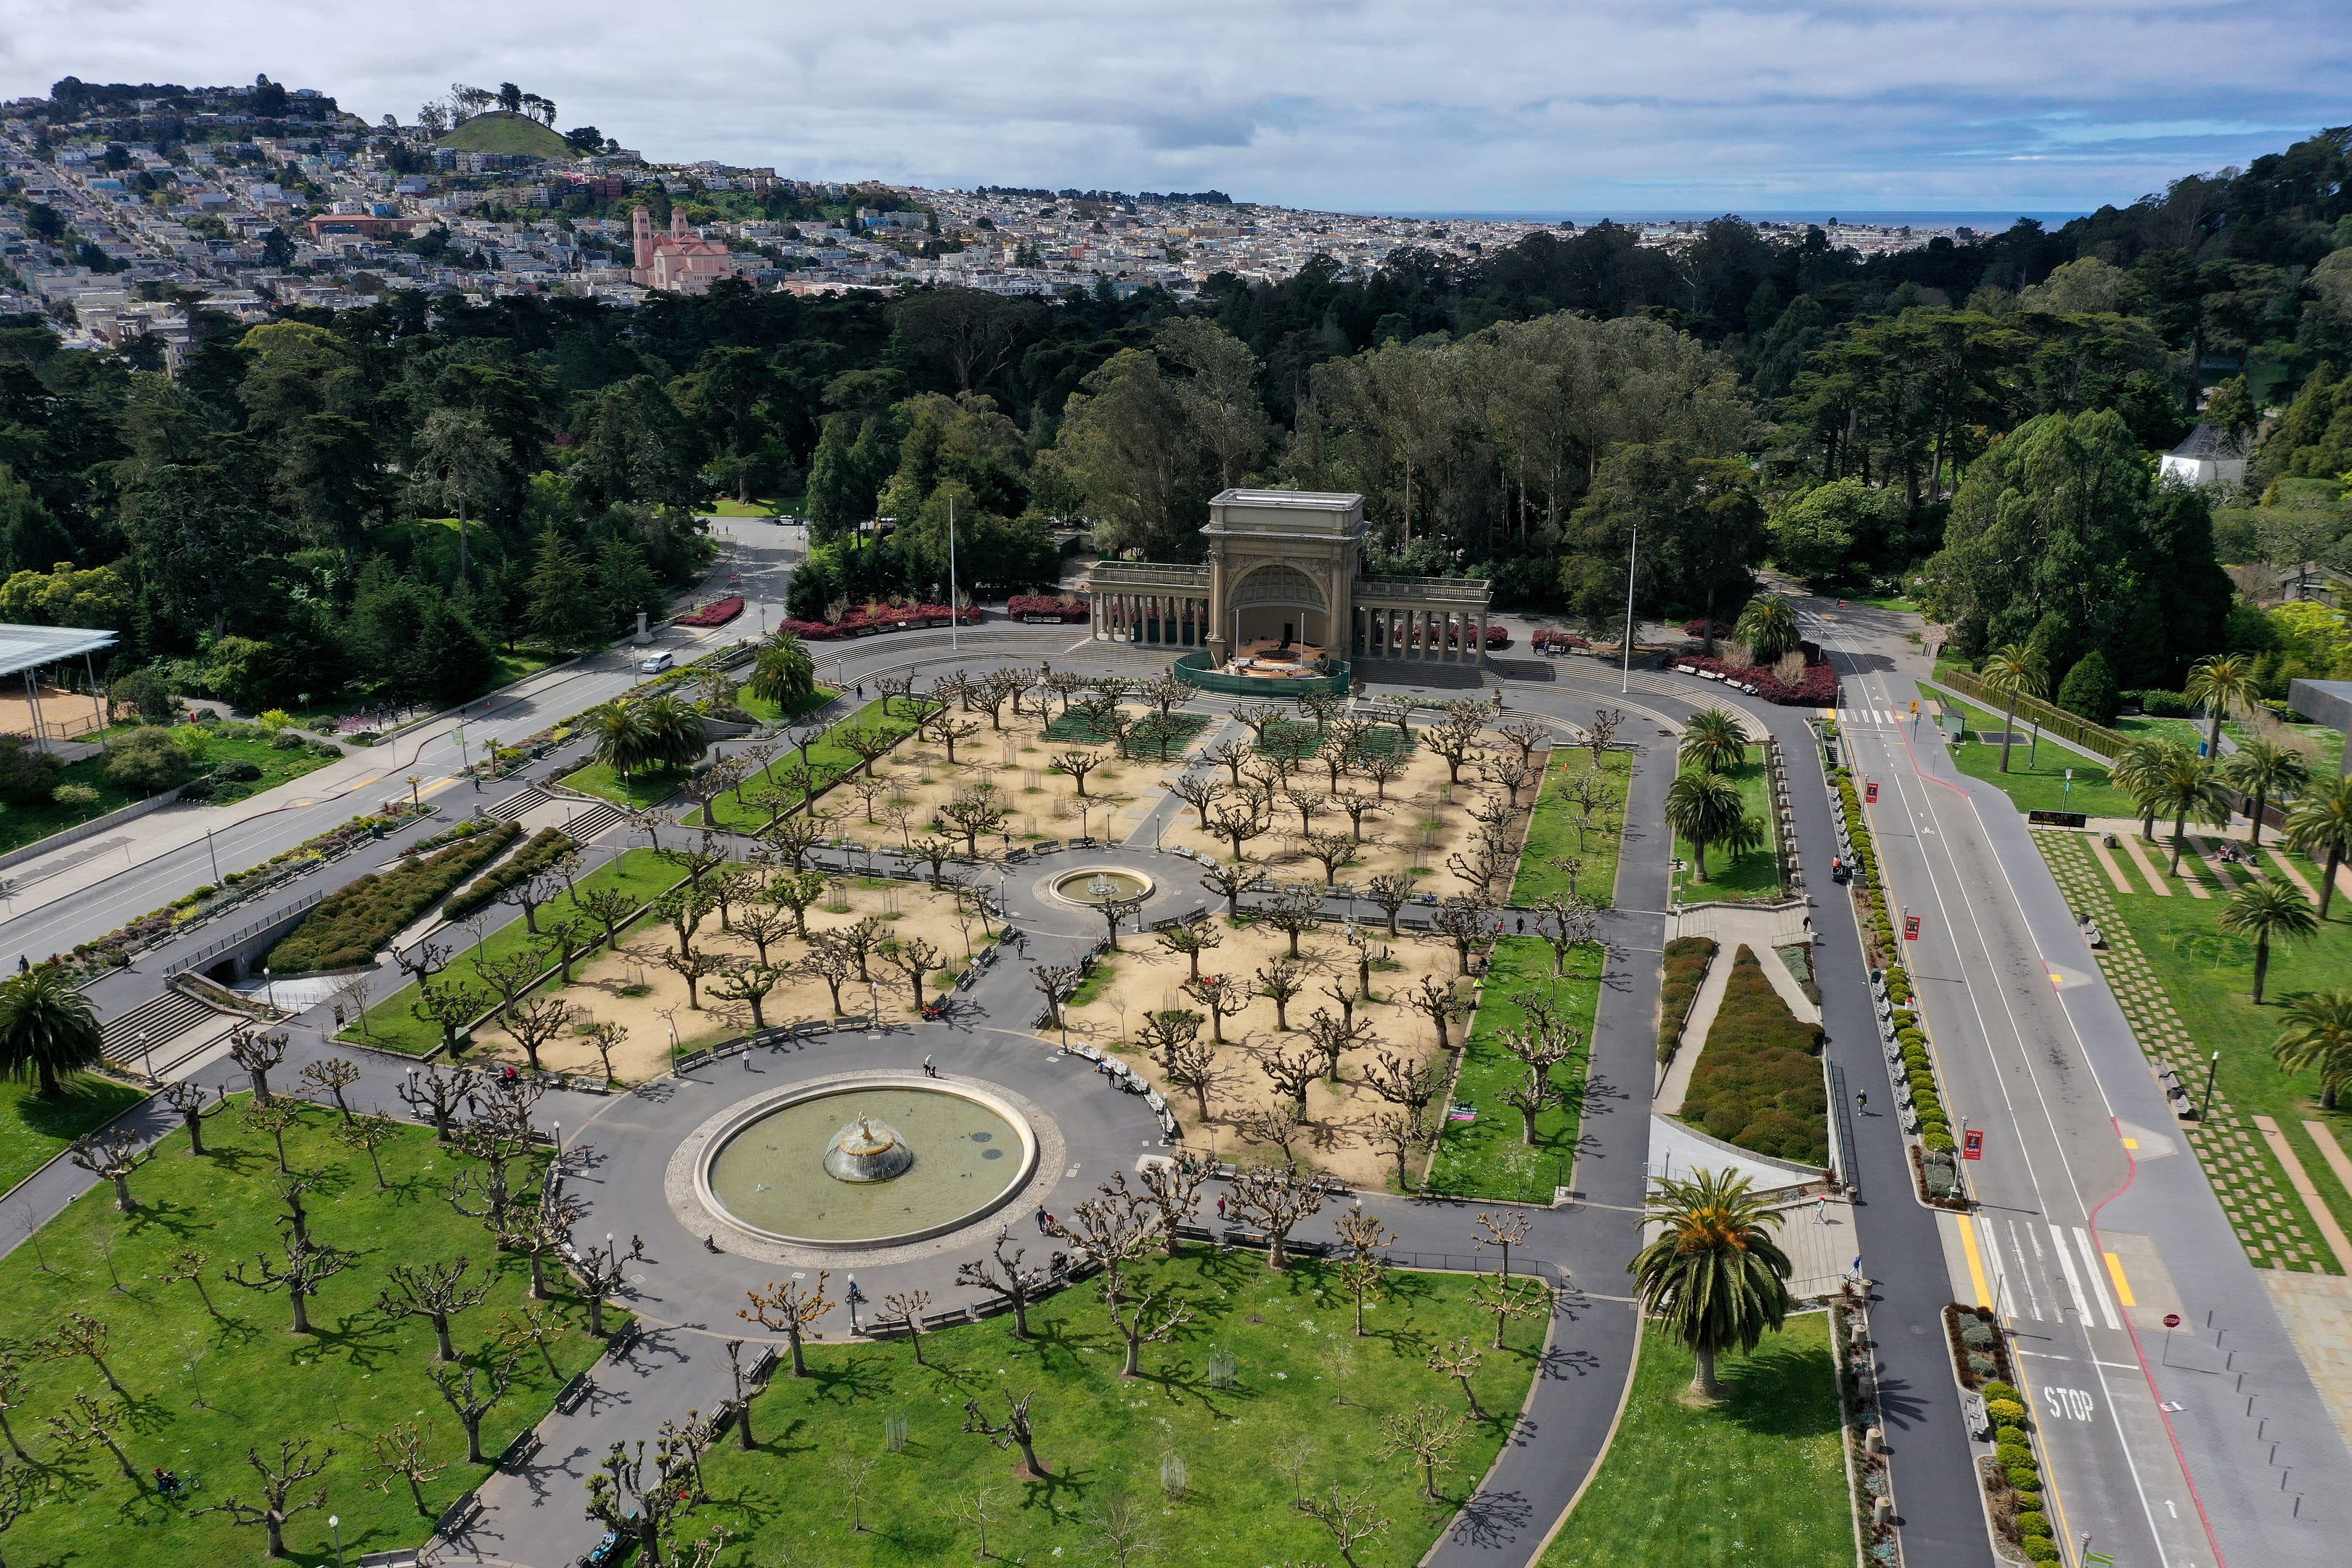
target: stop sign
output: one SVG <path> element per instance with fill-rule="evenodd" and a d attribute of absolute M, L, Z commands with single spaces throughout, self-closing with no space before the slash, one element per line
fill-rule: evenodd
<path fill-rule="evenodd" d="M 2181 1320 L 2178 1313 L 2167 1313 L 2163 1320 L 2164 1325 L 2168 1329 L 2175 1329 L 2179 1326 Z"/>

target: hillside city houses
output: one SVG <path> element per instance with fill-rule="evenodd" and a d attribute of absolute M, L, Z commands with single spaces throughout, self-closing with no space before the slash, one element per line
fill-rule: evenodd
<path fill-rule="evenodd" d="M 611 144 L 581 157 L 467 151 L 439 143 L 426 128 L 368 122 L 309 88 L 287 91 L 282 114 L 257 115 L 244 89 L 193 89 L 166 99 L 101 101 L 77 119 L 47 98 L 0 105 L 0 177 L 18 202 L 0 208 L 0 315 L 40 310 L 58 320 L 71 348 L 142 346 L 169 369 L 188 340 L 192 307 L 252 321 L 285 307 L 353 308 L 411 289 L 480 300 L 518 293 L 562 293 L 628 308 L 659 287 L 699 292 L 722 277 L 801 293 L 940 283 L 1019 296 L 1156 287 L 1188 296 L 1215 273 L 1276 281 L 1326 256 L 1343 277 L 1367 274 L 1403 245 L 1462 259 L 1513 244 L 1541 225 L 1501 220 L 1432 221 L 1292 210 L 1197 195 L 940 190 L 789 179 L 769 167 L 657 163 Z M 1933 231 L 1838 225 L 1832 242 L 1867 253 L 1927 244 Z M 1695 222 L 1638 225 L 1641 243 L 1673 247 L 1696 235 Z M 812 216 L 686 219 L 687 204 L 703 211 L 792 212 Z M 636 233 L 631 215 L 646 205 L 669 210 Z"/>

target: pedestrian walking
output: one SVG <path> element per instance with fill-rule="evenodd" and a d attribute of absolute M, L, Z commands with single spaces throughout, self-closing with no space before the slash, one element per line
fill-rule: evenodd
<path fill-rule="evenodd" d="M 1858 1091 L 1856 1097 L 1858 1111 L 1866 1110 L 1867 1100 L 1867 1090 Z"/>
<path fill-rule="evenodd" d="M 1525 934 L 1526 929 L 1526 921 L 1524 915 L 1517 918 L 1516 926 L 1517 934 Z"/>
<path fill-rule="evenodd" d="M 1826 1194 L 1822 1194 L 1817 1199 L 1815 1214 L 1816 1224 L 1826 1226 L 1829 1222 L 1826 1210 L 1827 1210 L 1828 1198 Z"/>
<path fill-rule="evenodd" d="M 644 1257 L 644 1245 L 640 1235 L 633 1233 L 628 1257 L 633 1260 L 642 1260 Z"/>
<path fill-rule="evenodd" d="M 339 1031 L 345 1026 L 346 1018 L 345 1010 L 342 1005 L 339 1005 L 333 1008 L 334 1024 Z"/>
<path fill-rule="evenodd" d="M 922 1067 L 926 1076 L 936 1078 L 937 1076 L 932 1055 L 927 1054 L 923 1060 Z"/>
<path fill-rule="evenodd" d="M 1219 1217 L 1222 1221 L 1226 1215 L 1227 1200 L 1225 1196 L 1220 1195 L 1217 1200 L 1216 1206 Z"/>
<path fill-rule="evenodd" d="M 1035 1212 L 1035 1219 L 1040 1234 L 1045 1233 L 1050 1216 L 1044 1205 L 1040 1204 Z"/>

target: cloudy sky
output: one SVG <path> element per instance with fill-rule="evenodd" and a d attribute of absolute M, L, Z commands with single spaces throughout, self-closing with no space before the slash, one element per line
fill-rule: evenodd
<path fill-rule="evenodd" d="M 1160 190 L 1221 187 L 1242 198 L 1357 211 L 2070 210 L 2129 200 L 2180 173 L 2241 163 L 2352 113 L 2352 37 L 2341 0 L 1893 0 L 1804 5 L 1646 0 L 872 0 L 847 5 L 520 0 L 12 0 L 0 22 L 0 98 L 41 92 L 58 77 L 198 84 L 271 79 L 334 93 L 347 109 L 407 120 L 452 82 L 517 82 L 558 102 L 562 128 L 591 122 L 652 158 L 770 164 L 798 177 Z"/>

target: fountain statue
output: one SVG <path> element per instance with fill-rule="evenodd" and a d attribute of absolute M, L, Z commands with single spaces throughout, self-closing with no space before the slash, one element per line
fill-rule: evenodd
<path fill-rule="evenodd" d="M 855 1183 L 886 1182 L 905 1173 L 915 1163 L 914 1153 L 892 1127 L 862 1114 L 853 1125 L 844 1126 L 833 1138 L 823 1161 L 826 1172 L 837 1180 Z"/>

